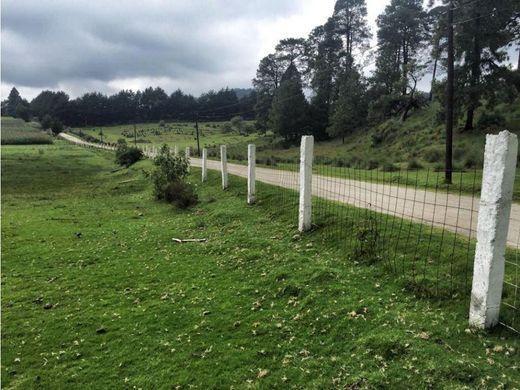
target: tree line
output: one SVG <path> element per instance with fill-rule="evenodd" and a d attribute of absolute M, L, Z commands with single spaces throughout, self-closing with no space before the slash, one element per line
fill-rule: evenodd
<path fill-rule="evenodd" d="M 337 0 L 332 14 L 324 24 L 313 29 L 307 38 L 289 38 L 281 40 L 271 53 L 260 61 L 253 84 L 256 90 L 257 101 L 255 107 L 258 126 L 265 129 L 270 128 L 290 142 L 302 135 L 312 133 L 319 139 L 342 136 L 368 125 L 377 123 L 392 117 L 405 121 L 412 111 L 434 100 L 444 101 L 446 81 L 438 76 L 447 68 L 448 10 L 453 12 L 454 49 L 455 89 L 454 105 L 456 119 L 464 119 L 463 130 L 471 131 L 475 126 L 475 111 L 483 104 L 492 109 L 499 102 L 511 102 L 518 97 L 520 89 L 520 74 L 506 65 L 508 47 L 520 44 L 520 12 L 518 0 L 431 0 L 426 8 L 421 0 L 392 0 L 377 19 L 377 46 L 371 48 L 369 44 L 372 37 L 367 21 L 366 0 Z M 431 75 L 431 89 L 428 94 L 417 90 L 418 81 L 426 75 Z M 368 77 L 362 68 L 371 65 L 376 66 Z M 445 114 L 443 107 L 438 114 L 440 122 Z"/>
<path fill-rule="evenodd" d="M 41 122 L 43 128 L 59 132 L 64 126 L 98 126 L 167 120 L 181 120 L 192 121 L 196 119 L 205 120 L 229 120 L 239 112 L 244 119 L 253 119 L 257 93 L 253 90 L 235 90 L 227 88 L 216 91 L 210 91 L 201 95 L 197 98 L 178 90 L 169 95 L 159 87 L 154 88 L 150 87 L 142 91 L 123 90 L 110 96 L 97 92 L 87 93 L 73 100 L 64 91 L 43 91 L 29 102 L 21 97 L 17 89 L 13 87 L 7 99 L 2 102 L 2 115 L 6 115 L 21 118 L 28 121 L 35 117 Z"/>

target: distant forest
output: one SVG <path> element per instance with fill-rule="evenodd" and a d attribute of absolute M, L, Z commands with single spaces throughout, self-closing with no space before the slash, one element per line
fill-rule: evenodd
<path fill-rule="evenodd" d="M 255 114 L 254 109 L 256 102 L 256 92 L 252 89 L 239 89 L 235 90 L 227 88 L 216 91 L 211 90 L 197 98 L 178 90 L 169 95 L 159 87 L 154 88 L 150 87 L 142 91 L 136 91 L 124 90 L 110 96 L 105 95 L 97 92 L 87 93 L 75 99 L 70 99 L 66 93 L 61 91 L 43 91 L 30 102 L 22 98 L 16 88 L 12 89 L 7 99 L 2 102 L 2 115 L 6 115 L 21 118 L 27 121 L 35 117 L 43 124 L 44 128 L 52 128 L 57 132 L 64 126 L 96 126 L 165 120 L 182 120 L 193 121 L 197 118 L 204 121 L 215 120 L 228 120 L 235 116 L 241 116 L 245 119 L 253 119 Z"/>

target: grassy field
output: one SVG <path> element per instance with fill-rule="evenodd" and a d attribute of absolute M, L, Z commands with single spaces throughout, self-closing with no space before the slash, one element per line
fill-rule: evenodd
<path fill-rule="evenodd" d="M 281 208 L 280 191 L 266 185 L 258 184 L 259 202 L 254 207 L 245 206 L 245 180 L 230 176 L 230 190 L 221 192 L 218 174 L 211 171 L 209 184 L 199 185 L 200 205 L 185 212 L 152 200 L 151 187 L 140 171 L 150 168 L 150 161 L 143 161 L 129 169 L 118 169 L 109 152 L 86 150 L 59 142 L 54 145 L 38 147 L 8 146 L 2 149 L 2 206 L 2 387 L 7 389 L 48 388 L 272 388 L 517 388 L 520 381 L 518 336 L 502 329 L 487 334 L 467 330 L 467 306 L 459 300 L 435 301 L 417 298 L 380 264 L 371 266 L 355 263 L 321 230 L 301 236 L 297 235 L 292 210 Z M 205 244 L 175 244 L 171 238 L 208 238 Z M 198 182 L 199 170 L 193 168 L 194 182 Z"/>
<path fill-rule="evenodd" d="M 17 144 L 21 145 L 32 144 L 52 144 L 52 139 L 49 135 L 42 131 L 39 124 L 35 122 L 26 122 L 21 119 L 19 119 L 8 117 L 1 117 L 1 144 Z"/>
<path fill-rule="evenodd" d="M 347 177 L 358 180 L 366 180 L 425 188 L 446 190 L 440 171 L 444 165 L 444 134 L 443 125 L 436 122 L 438 106 L 434 104 L 413 114 L 406 122 L 402 123 L 398 120 L 389 120 L 377 126 L 348 135 L 343 143 L 341 139 L 336 139 L 315 143 L 315 172 L 325 175 Z M 233 133 L 222 133 L 223 123 L 201 123 L 201 147 L 209 148 L 209 158 L 218 158 L 219 153 L 218 144 L 228 144 L 228 159 L 233 162 L 247 163 L 247 143 L 257 144 L 257 158 L 261 166 L 275 166 L 282 169 L 296 169 L 299 156 L 299 145 L 286 147 L 282 141 L 269 132 L 265 135 L 253 134 L 246 137 Z M 488 131 L 461 132 L 459 128 L 455 133 L 454 142 L 454 166 L 456 171 L 450 191 L 471 194 L 480 192 L 485 135 Z M 158 146 L 164 144 L 177 145 L 183 150 L 186 145 L 196 149 L 193 123 L 167 123 L 163 129 L 156 124 L 138 124 L 138 140 Z M 518 101 L 511 104 L 500 104 L 497 109 L 506 119 L 505 128 L 520 134 L 520 106 Z M 102 128 L 106 140 L 113 143 L 125 135 L 129 143 L 133 138 L 133 126 L 114 126 Z M 99 139 L 99 128 L 93 129 L 89 128 L 80 130 Z M 520 200 L 520 180 L 516 180 L 514 199 Z M 478 109 L 477 118 L 481 115 L 484 109 Z M 408 170 L 411 164 L 414 168 L 413 172 Z M 73 129 L 77 134 L 80 129 Z"/>
<path fill-rule="evenodd" d="M 176 145 L 182 150 L 186 147 L 190 147 L 195 151 L 197 147 L 197 143 L 194 123 L 184 122 L 171 122 L 162 127 L 155 123 L 142 123 L 136 124 L 137 142 L 142 145 L 152 145 L 159 146 L 166 144 L 171 146 Z M 238 143 L 244 143 L 253 142 L 257 137 L 257 135 L 243 136 L 235 132 L 227 133 L 223 132 L 223 122 L 205 122 L 199 124 L 200 147 L 215 148 L 221 144 L 227 144 L 232 145 Z M 105 142 L 116 143 L 118 139 L 125 138 L 129 144 L 134 142 L 134 130 L 133 125 L 122 125 L 118 126 L 80 128 L 72 129 L 73 133 L 78 134 L 81 132 L 97 139 L 101 139 L 100 131 L 103 133 L 103 139 Z"/>

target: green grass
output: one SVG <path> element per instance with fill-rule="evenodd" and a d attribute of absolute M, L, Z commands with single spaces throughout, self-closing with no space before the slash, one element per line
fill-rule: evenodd
<path fill-rule="evenodd" d="M 51 136 L 42 131 L 39 124 L 35 122 L 30 122 L 28 123 L 20 119 L 9 117 L 1 117 L 1 144 L 14 144 L 18 145 L 37 144 L 50 144 L 53 142 Z"/>
<path fill-rule="evenodd" d="M 520 382 L 518 367 L 520 338 L 504 330 L 478 334 L 467 330 L 467 305 L 457 299 L 439 301 L 416 298 L 382 263 L 372 266 L 355 263 L 326 228 L 302 236 L 296 235 L 294 209 L 281 207 L 292 195 L 258 183 L 259 204 L 249 207 L 245 204 L 245 180 L 231 176 L 229 191 L 220 191 L 218 173 L 211 172 L 209 184 L 198 185 L 201 203 L 189 211 L 180 211 L 152 199 L 150 185 L 140 171 L 151 167 L 149 160 L 140 162 L 129 169 L 118 169 L 110 153 L 79 148 L 59 142 L 39 154 L 37 147 L 3 147 L 2 204 L 2 384 L 3 388 L 226 388 L 459 388 L 515 388 Z M 175 244 L 171 238 L 209 238 L 206 244 Z M 317 220 L 324 224 L 327 217 L 318 203 Z M 193 168 L 194 182 L 198 182 L 200 170 Z M 358 221 L 360 214 L 350 214 Z"/>
<path fill-rule="evenodd" d="M 150 146 L 161 146 L 165 144 L 172 146 L 177 145 L 182 151 L 186 147 L 190 147 L 195 151 L 197 147 L 197 143 L 195 131 L 195 124 L 190 122 L 171 122 L 162 127 L 155 123 L 142 123 L 136 124 L 137 136 L 137 143 Z M 232 145 L 236 143 L 246 142 L 251 142 L 256 139 L 257 135 L 242 136 L 235 132 L 225 133 L 221 130 L 224 122 L 204 122 L 199 124 L 200 148 L 206 147 L 214 149 L 221 144 L 225 144 Z M 120 125 L 116 126 L 77 128 L 72 129 L 72 133 L 79 134 L 80 132 L 101 140 L 100 131 L 103 131 L 103 141 L 111 143 L 116 143 L 118 139 L 125 138 L 129 144 L 134 142 L 134 130 L 133 125 Z"/>

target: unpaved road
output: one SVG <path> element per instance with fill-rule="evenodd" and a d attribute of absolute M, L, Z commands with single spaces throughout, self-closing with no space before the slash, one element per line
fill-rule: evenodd
<path fill-rule="evenodd" d="M 478 216 L 479 198 L 470 196 L 428 191 L 405 187 L 323 176 L 319 175 L 313 175 L 312 193 L 316 196 L 335 201 L 341 202 L 418 222 L 443 228 L 462 235 L 475 237 Z M 299 176 L 296 172 L 256 167 L 256 179 L 265 183 L 297 190 L 299 186 Z M 520 228 L 520 205 L 513 203 L 512 208 L 507 242 L 510 247 L 519 248 Z M 228 173 L 247 178 L 247 166 L 228 163 Z M 69 134 L 60 133 L 61 138 L 73 143 L 98 148 L 103 146 L 86 142 Z M 220 170 L 220 161 L 208 160 L 208 169 Z M 191 158 L 192 166 L 201 167 L 201 159 Z M 105 145 L 104 149 L 114 149 Z"/>

